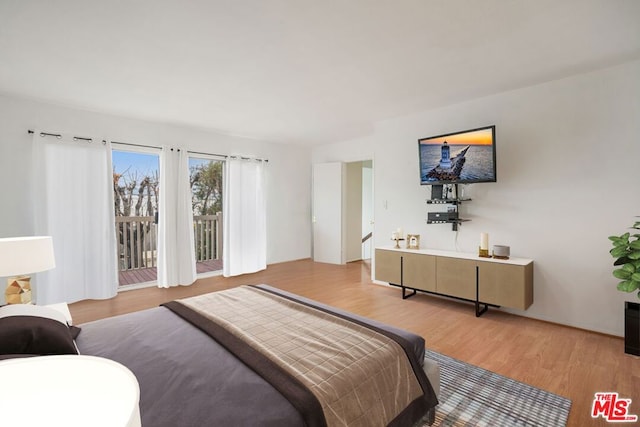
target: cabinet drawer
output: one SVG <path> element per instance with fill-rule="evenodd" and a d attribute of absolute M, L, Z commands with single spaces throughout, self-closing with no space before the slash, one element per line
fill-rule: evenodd
<path fill-rule="evenodd" d="M 412 253 L 403 253 L 403 285 L 409 287 L 422 290 L 434 292 L 436 291 L 436 257 L 428 255 Z"/>
<path fill-rule="evenodd" d="M 379 249 L 375 249 L 375 278 L 378 280 L 399 285 L 401 284 L 401 258 L 402 254 L 399 252 Z"/>
<path fill-rule="evenodd" d="M 533 273 L 531 264 L 523 266 L 496 264 L 485 262 L 479 262 L 479 300 L 483 302 L 496 305 L 524 310 L 528 308 L 533 302 Z"/>
<path fill-rule="evenodd" d="M 437 292 L 441 294 L 472 300 L 476 299 L 476 262 L 472 260 L 459 259 L 444 257 L 438 257 L 436 261 L 437 281 Z"/>

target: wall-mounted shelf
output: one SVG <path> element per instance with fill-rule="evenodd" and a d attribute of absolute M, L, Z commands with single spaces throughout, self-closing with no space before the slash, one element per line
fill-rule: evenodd
<path fill-rule="evenodd" d="M 470 219 L 456 218 L 458 219 L 452 220 L 454 219 L 448 220 L 430 220 L 428 219 L 426 220 L 427 224 L 453 224 L 471 221 Z"/>
<path fill-rule="evenodd" d="M 458 193 L 458 184 L 451 184 L 455 186 L 455 198 L 442 198 L 437 196 L 445 195 L 449 195 L 450 189 L 445 193 L 444 193 L 441 187 L 434 191 L 433 187 L 437 187 L 432 185 L 432 198 L 426 200 L 426 204 L 434 204 L 453 205 L 453 210 L 451 211 L 439 213 L 428 213 L 426 222 L 429 224 L 452 224 L 452 230 L 457 232 L 458 225 L 464 222 L 471 221 L 468 219 L 458 218 L 458 206 L 464 202 L 471 201 L 471 198 L 457 198 Z"/>
<path fill-rule="evenodd" d="M 428 199 L 426 200 L 427 204 L 449 204 L 458 205 L 462 203 L 463 202 L 471 201 L 473 199 L 467 198 L 463 199 Z"/>

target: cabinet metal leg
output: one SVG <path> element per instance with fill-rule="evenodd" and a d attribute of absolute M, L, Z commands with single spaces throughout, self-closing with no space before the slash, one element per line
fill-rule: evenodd
<path fill-rule="evenodd" d="M 476 290 L 475 309 L 475 313 L 476 317 L 480 317 L 483 314 L 488 311 L 488 306 L 485 302 L 484 306 L 481 310 L 479 305 L 483 304 L 479 300 L 479 268 L 480 267 L 476 266 Z"/>
<path fill-rule="evenodd" d="M 482 304 L 476 298 L 475 305 L 475 313 L 476 317 L 480 317 L 483 314 L 488 311 L 489 306 L 487 304 L 483 304 L 484 306 L 481 310 L 480 307 Z"/>
<path fill-rule="evenodd" d="M 405 299 L 406 299 L 416 294 L 417 292 L 414 288 L 410 294 L 405 293 L 407 288 L 403 286 L 401 286 L 402 290 L 402 298 Z"/>

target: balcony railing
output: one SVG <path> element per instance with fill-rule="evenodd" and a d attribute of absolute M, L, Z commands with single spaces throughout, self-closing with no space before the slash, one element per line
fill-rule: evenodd
<path fill-rule="evenodd" d="M 120 283 L 124 284 L 148 280 L 155 280 L 155 269 L 157 265 L 157 225 L 152 216 L 118 216 L 116 220 L 116 232 L 118 244 Z M 222 258 L 222 213 L 214 215 L 206 215 L 194 216 L 194 238 L 196 262 L 203 264 L 207 263 L 211 266 L 219 266 Z M 141 275 L 139 280 L 126 279 L 123 283 L 123 273 L 146 270 L 154 269 L 153 275 Z M 212 271 L 219 268 L 214 267 L 203 271 Z M 204 269 L 198 268 L 199 272 Z"/>
<path fill-rule="evenodd" d="M 196 262 L 201 262 L 213 260 L 218 260 L 222 259 L 223 236 L 222 229 L 222 213 L 212 215 L 208 215 L 194 216 L 193 220 L 194 224 L 194 237 Z"/>

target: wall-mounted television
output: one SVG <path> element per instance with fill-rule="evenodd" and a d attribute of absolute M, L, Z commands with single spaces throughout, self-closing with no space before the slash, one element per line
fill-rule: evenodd
<path fill-rule="evenodd" d="M 496 182 L 496 140 L 495 125 L 418 139 L 419 151 L 420 181 L 421 185 L 464 184 L 486 182 Z"/>

